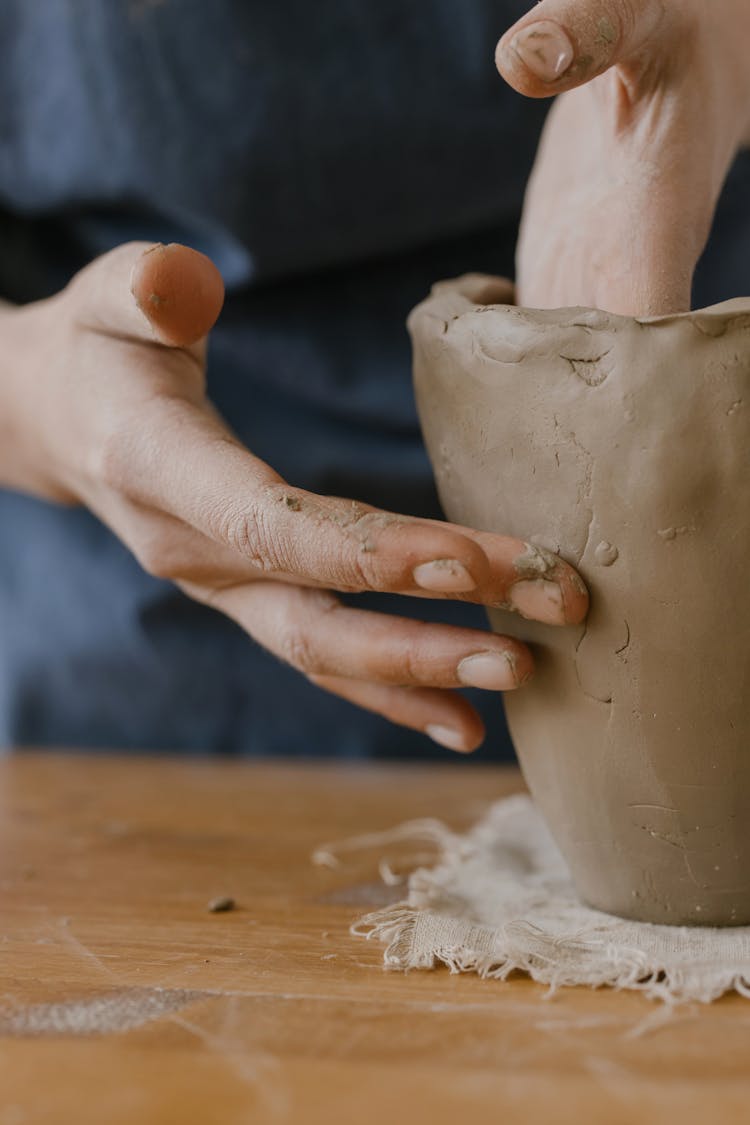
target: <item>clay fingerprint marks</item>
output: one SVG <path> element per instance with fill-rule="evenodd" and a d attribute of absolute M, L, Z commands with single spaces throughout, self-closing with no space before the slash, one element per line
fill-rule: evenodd
<path fill-rule="evenodd" d="M 554 431 L 552 441 L 556 464 L 560 470 L 573 471 L 577 479 L 576 532 L 569 526 L 564 540 L 569 550 L 574 551 L 577 565 L 587 556 L 596 519 L 594 507 L 594 487 L 595 457 L 592 449 L 590 427 L 579 425 L 587 414 L 580 415 L 581 402 L 577 390 L 588 396 L 586 388 L 595 389 L 603 385 L 615 369 L 615 336 L 620 319 L 597 310 L 574 309 L 566 311 L 567 321 L 560 326 L 560 309 L 534 313 L 543 325 L 547 336 L 547 354 L 556 355 L 555 370 L 573 393 L 568 398 L 568 406 L 553 412 Z M 562 475 L 558 484 L 563 484 Z"/>
<path fill-rule="evenodd" d="M 631 639 L 630 625 L 624 619 L 600 618 L 595 605 L 583 627 L 573 655 L 576 677 L 583 694 L 595 703 L 610 706 L 613 700 L 613 682 L 616 678 L 618 663 L 626 661 Z M 567 366 L 567 372 L 587 388 L 595 389 L 603 385 L 615 369 L 615 335 L 618 320 L 598 310 L 573 310 L 570 322 L 562 327 L 552 321 L 552 326 L 559 334 L 557 349 L 559 357 Z M 580 546 L 577 563 L 588 560 L 596 567 L 608 570 L 616 564 L 619 557 L 619 548 L 607 539 L 593 536 L 598 521 L 594 507 L 594 484 L 595 456 L 570 426 L 563 428 L 559 419 L 555 418 L 557 439 L 561 453 L 573 454 L 579 465 L 581 476 L 577 505 L 585 514 L 586 522 L 585 540 Z"/>
<path fill-rule="evenodd" d="M 574 653 L 574 662 L 577 679 L 583 693 L 589 698 L 603 704 L 612 704 L 621 669 L 628 663 L 632 638 L 630 623 L 623 617 L 613 616 L 608 609 L 605 615 L 597 609 L 599 599 L 595 598 L 592 612 L 584 625 Z M 594 568 L 608 572 L 618 564 L 619 548 L 607 539 L 592 536 L 590 527 L 590 543 L 596 544 L 591 552 Z"/>
<path fill-rule="evenodd" d="M 721 304 L 691 314 L 688 322 L 693 330 L 708 338 L 714 339 L 724 336 L 730 330 L 735 337 L 750 334 L 750 314 L 747 307 L 747 299 L 740 298 L 727 301 Z"/>
<path fill-rule="evenodd" d="M 613 683 L 617 676 L 617 667 L 627 663 L 632 637 L 629 623 L 623 618 L 614 620 L 601 618 L 594 610 L 584 626 L 574 654 L 575 670 L 579 685 L 585 696 L 599 703 L 612 704 L 614 696 Z"/>
<path fill-rule="evenodd" d="M 614 369 L 614 351 L 615 333 L 621 319 L 600 311 L 578 308 L 567 310 L 530 310 L 515 308 L 504 308 L 500 319 L 497 308 L 489 307 L 470 310 L 460 318 L 470 330 L 472 353 L 501 364 L 543 363 L 554 348 L 570 373 L 590 388 L 603 384 Z M 492 332 L 481 322 L 485 313 L 492 315 Z M 563 312 L 568 319 L 561 324 L 560 318 Z"/>
<path fill-rule="evenodd" d="M 606 352 L 594 358 L 590 359 L 562 356 L 571 366 L 573 373 L 587 385 L 593 387 L 601 385 L 611 372 L 611 368 L 606 368 L 605 361 L 610 353 Z"/>
<path fill-rule="evenodd" d="M 508 388 L 508 402 L 488 398 L 486 390 L 481 392 L 490 407 L 488 419 L 493 440 L 484 440 L 484 427 L 480 421 L 474 438 L 501 471 L 509 494 L 529 498 L 544 489 L 548 496 L 577 497 L 577 504 L 550 503 L 544 513 L 544 524 L 528 530 L 564 545 L 573 563 L 581 560 L 588 546 L 590 529 L 594 521 L 593 500 L 594 458 L 586 437 L 578 434 L 578 388 L 584 393 L 604 383 L 614 368 L 613 349 L 618 319 L 592 309 L 537 310 L 489 307 L 465 311 L 448 330 L 463 351 L 462 365 L 472 373 L 472 378 L 499 396 L 501 386 Z M 510 526 L 523 527 L 528 518 L 527 500 Z M 576 384 L 565 386 L 572 373 Z M 498 462 L 500 448 L 506 461 Z"/>
<path fill-rule="evenodd" d="M 574 310 L 578 313 L 569 327 L 563 330 L 562 346 L 559 351 L 560 358 L 567 363 L 571 373 L 588 387 L 594 388 L 602 385 L 614 370 L 614 334 L 612 320 L 608 315 L 597 310 Z"/>
<path fill-rule="evenodd" d="M 544 350 L 545 330 L 526 311 L 513 308 L 503 308 L 501 313 L 491 306 L 473 309 L 459 318 L 462 327 L 468 334 L 470 357 L 483 359 L 494 365 L 520 365 Z"/>
<path fill-rule="evenodd" d="M 728 323 L 726 318 L 703 313 L 694 313 L 690 320 L 690 324 L 695 331 L 704 336 L 711 338 L 718 338 L 726 334 Z"/>

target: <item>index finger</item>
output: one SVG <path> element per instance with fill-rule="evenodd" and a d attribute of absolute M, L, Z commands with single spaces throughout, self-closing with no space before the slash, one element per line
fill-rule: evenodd
<path fill-rule="evenodd" d="M 343 592 L 375 591 L 459 598 L 482 604 L 514 609 L 531 618 L 552 624 L 576 623 L 584 617 L 588 603 L 584 585 L 572 567 L 558 557 L 513 538 L 477 533 L 438 522 L 407 517 L 353 501 L 318 495 L 289 485 L 276 472 L 242 446 L 212 412 L 191 402 L 170 397 L 150 405 L 149 414 L 123 444 L 123 465 L 115 475 L 122 489 L 139 502 L 174 515 L 213 540 L 229 546 L 268 575 L 287 575 Z"/>

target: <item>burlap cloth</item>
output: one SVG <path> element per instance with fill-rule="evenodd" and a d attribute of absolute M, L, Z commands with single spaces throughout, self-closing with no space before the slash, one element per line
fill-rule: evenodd
<path fill-rule="evenodd" d="M 431 969 L 442 963 L 453 972 L 475 972 L 485 979 L 503 980 L 517 970 L 553 988 L 580 985 L 636 989 L 652 999 L 710 1002 L 730 990 L 750 998 L 750 927 L 719 929 L 704 927 L 682 928 L 625 921 L 586 907 L 578 900 L 564 862 L 532 801 L 524 795 L 499 801 L 467 834 L 458 835 L 436 820 L 415 821 L 386 832 L 320 848 L 312 858 L 318 863 L 337 866 L 343 850 L 381 847 L 400 840 L 429 841 L 439 847 L 436 865 L 417 868 L 408 877 L 406 899 L 362 917 L 352 928 L 353 933 L 385 943 L 384 966 L 397 970 Z M 388 884 L 399 882 L 388 866 L 381 864 L 381 873 Z"/>

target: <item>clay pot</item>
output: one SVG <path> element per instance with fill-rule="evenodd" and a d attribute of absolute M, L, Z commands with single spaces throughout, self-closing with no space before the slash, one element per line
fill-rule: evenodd
<path fill-rule="evenodd" d="M 591 591 L 591 612 L 585 625 L 558 629 L 536 625 L 499 609 L 489 612 L 494 630 L 531 641 L 538 665 L 532 684 L 505 697 L 510 728 L 527 782 L 565 857 L 583 901 L 620 916 L 662 923 L 728 925 L 750 923 L 750 402 L 750 300 L 731 301 L 696 313 L 641 320 L 580 308 L 539 312 L 510 306 L 511 286 L 496 279 L 472 276 L 438 286 L 410 317 L 419 410 L 446 514 L 456 522 L 525 539 L 537 547 L 554 551 L 579 568 Z"/>

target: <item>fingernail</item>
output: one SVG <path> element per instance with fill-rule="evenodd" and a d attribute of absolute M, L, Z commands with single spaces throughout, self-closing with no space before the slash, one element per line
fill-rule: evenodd
<path fill-rule="evenodd" d="M 452 728 L 437 724 L 430 724 L 425 729 L 425 733 L 435 742 L 448 749 L 462 753 L 468 753 L 469 751 L 463 736 L 460 732 Z"/>
<path fill-rule="evenodd" d="M 457 679 L 465 686 L 497 691 L 502 690 L 510 690 L 520 685 L 513 657 L 509 653 L 488 651 L 471 655 L 461 660 L 457 667 Z"/>
<path fill-rule="evenodd" d="M 513 38 L 510 45 L 525 65 L 541 80 L 548 83 L 553 83 L 569 69 L 574 57 L 574 50 L 569 38 L 561 26 L 549 20 L 540 20 L 520 30 Z"/>
<path fill-rule="evenodd" d="M 413 572 L 414 581 L 417 585 L 426 590 L 434 592 L 467 592 L 476 588 L 476 583 L 464 565 L 456 559 L 437 559 L 417 566 Z"/>
<path fill-rule="evenodd" d="M 566 624 L 562 590 L 558 583 L 544 579 L 528 579 L 516 582 L 508 591 L 508 605 L 526 618 L 549 624 Z"/>

